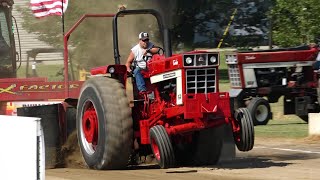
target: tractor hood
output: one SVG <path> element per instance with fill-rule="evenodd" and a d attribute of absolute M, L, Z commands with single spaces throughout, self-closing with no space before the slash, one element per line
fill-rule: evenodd
<path fill-rule="evenodd" d="M 202 68 L 215 67 L 219 66 L 219 53 L 217 52 L 199 51 L 191 51 L 186 53 L 180 54 L 175 54 L 170 57 L 166 58 L 162 55 L 154 55 L 152 59 L 148 62 L 148 65 L 150 76 L 156 75 L 158 74 L 176 70 L 179 69 Z"/>

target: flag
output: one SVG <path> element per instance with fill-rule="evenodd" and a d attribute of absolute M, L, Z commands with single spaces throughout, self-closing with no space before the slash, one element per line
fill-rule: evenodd
<path fill-rule="evenodd" d="M 30 3 L 31 9 L 33 14 L 36 18 L 40 18 L 52 15 L 62 16 L 62 12 L 63 14 L 66 10 L 68 5 L 68 0 L 31 0 Z M 63 13 L 62 10 L 62 5 L 63 7 Z M 63 6 L 62 4 L 63 2 Z"/>

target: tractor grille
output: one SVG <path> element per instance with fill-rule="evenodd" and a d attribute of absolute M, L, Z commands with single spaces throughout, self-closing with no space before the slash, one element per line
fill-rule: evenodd
<path fill-rule="evenodd" d="M 230 64 L 228 66 L 230 67 L 228 68 L 229 74 L 229 78 L 231 86 L 232 87 L 241 87 L 241 82 L 239 69 L 237 64 Z"/>
<path fill-rule="evenodd" d="M 202 93 L 207 93 L 216 92 L 216 69 L 214 68 L 210 68 L 212 69 L 187 69 L 186 72 L 186 92 L 189 93 L 195 93 L 193 94 Z"/>

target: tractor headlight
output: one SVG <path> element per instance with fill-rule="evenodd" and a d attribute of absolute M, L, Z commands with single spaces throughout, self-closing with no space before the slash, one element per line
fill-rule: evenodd
<path fill-rule="evenodd" d="M 237 55 L 235 54 L 228 54 L 230 55 L 226 55 L 226 63 L 229 64 L 236 64 L 237 62 Z"/>
<path fill-rule="evenodd" d="M 215 63 L 217 60 L 218 59 L 214 56 L 212 56 L 211 58 L 210 56 L 210 61 L 211 63 Z"/>
<path fill-rule="evenodd" d="M 216 53 L 212 54 L 208 54 L 208 60 L 209 58 L 208 62 L 208 65 L 215 65 L 215 66 L 219 65 L 219 53 Z"/>
<path fill-rule="evenodd" d="M 110 74 L 114 73 L 115 72 L 115 68 L 114 67 L 110 67 L 108 71 Z"/>
<path fill-rule="evenodd" d="M 185 61 L 187 65 L 190 65 L 192 62 L 193 61 L 191 57 L 187 57 Z"/>
<path fill-rule="evenodd" d="M 194 66 L 195 62 L 194 64 L 195 58 L 195 56 L 193 55 L 191 55 L 187 54 L 189 55 L 184 55 L 183 58 L 183 62 L 184 66 Z"/>

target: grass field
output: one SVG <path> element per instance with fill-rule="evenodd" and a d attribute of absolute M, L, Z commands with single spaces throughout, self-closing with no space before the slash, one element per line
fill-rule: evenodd
<path fill-rule="evenodd" d="M 37 64 L 36 69 L 36 73 L 38 77 L 47 77 L 48 79 L 48 81 L 63 81 L 63 74 L 61 74 L 63 71 L 63 66 L 62 64 L 58 65 L 54 64 L 50 65 L 41 64 Z M 26 77 L 27 67 L 23 65 L 23 66 L 20 67 L 17 72 L 17 76 L 20 78 L 24 78 Z M 32 72 L 31 64 L 28 68 L 28 73 L 31 77 L 33 74 L 33 70 Z"/>
<path fill-rule="evenodd" d="M 303 138 L 308 136 L 308 124 L 306 123 L 298 117 L 294 115 L 283 115 L 283 100 L 284 99 L 280 98 L 278 103 L 272 103 L 271 106 L 271 110 L 273 113 L 273 119 L 269 121 L 268 125 L 262 126 L 255 126 L 255 131 L 256 137 L 267 137 L 288 138 Z M 231 88 L 230 87 L 229 83 L 220 83 L 220 91 L 227 91 Z"/>
<path fill-rule="evenodd" d="M 287 138 L 304 138 L 308 136 L 308 124 L 302 121 L 303 120 L 293 119 L 289 119 L 287 120 L 271 120 L 267 125 L 263 126 L 255 126 L 255 133 L 256 137 L 268 137 Z"/>
<path fill-rule="evenodd" d="M 308 136 L 308 124 L 295 115 L 283 115 L 283 98 L 280 98 L 278 103 L 272 103 L 271 106 L 271 110 L 273 113 L 273 119 L 269 121 L 269 123 L 265 126 L 256 126 L 255 128 L 255 132 L 257 137 L 272 137 L 293 138 L 303 138 Z"/>

